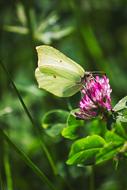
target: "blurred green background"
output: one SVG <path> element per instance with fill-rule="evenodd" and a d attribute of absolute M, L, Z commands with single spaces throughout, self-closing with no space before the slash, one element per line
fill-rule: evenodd
<path fill-rule="evenodd" d="M 11 0 L 0 0 L 0 58 L 10 73 L 22 97 L 34 119 L 37 123 L 41 123 L 43 115 L 48 111 L 55 109 L 63 109 L 68 111 L 68 101 L 75 108 L 79 101 L 80 96 L 78 94 L 69 99 L 65 98 L 58 98 L 42 90 L 38 89 L 34 74 L 34 71 L 37 66 L 37 57 L 35 49 L 36 45 L 48 44 L 58 49 L 83 66 L 85 70 L 90 71 L 100 70 L 105 72 L 109 78 L 111 86 L 113 90 L 112 95 L 112 99 L 113 105 L 121 98 L 127 94 L 127 4 L 127 0 L 106 0 L 108 1 L 92 0 L 31 0 L 27 1 Z M 5 130 L 14 143 L 24 151 L 32 160 L 48 177 L 51 181 L 58 189 L 63 190 L 67 189 L 72 190 L 89 190 L 89 180 L 91 171 L 90 167 L 81 168 L 74 166 L 67 166 L 65 163 L 71 142 L 60 137 L 61 136 L 49 137 L 42 128 L 40 135 L 52 156 L 59 174 L 58 176 L 54 175 L 44 152 L 41 151 L 39 139 L 26 114 L 20 103 L 18 98 L 10 82 L 2 68 L 0 68 L 0 87 L 1 91 L 0 96 L 0 128 Z M 7 189 L 10 190 L 48 190 L 49 188 L 46 183 L 43 183 L 23 161 L 20 156 L 15 151 L 15 150 L 6 144 L 4 139 L 0 135 L 0 172 L 1 190 Z M 121 160 L 117 170 L 114 169 L 113 161 L 109 161 L 102 166 L 94 167 L 95 189 L 100 190 L 127 190 L 127 182 L 126 178 L 127 174 L 127 160 Z"/>

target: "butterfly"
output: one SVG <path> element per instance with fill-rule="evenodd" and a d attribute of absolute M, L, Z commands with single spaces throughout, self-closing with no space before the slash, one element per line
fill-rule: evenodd
<path fill-rule="evenodd" d="M 58 50 L 50 46 L 46 45 L 44 45 L 36 47 L 38 58 L 38 66 L 35 71 L 35 76 L 38 83 L 39 87 L 59 97 L 69 97 L 75 94 L 83 88 L 83 85 L 85 77 L 90 75 L 90 72 L 85 72 L 85 71 L 81 66 Z"/>

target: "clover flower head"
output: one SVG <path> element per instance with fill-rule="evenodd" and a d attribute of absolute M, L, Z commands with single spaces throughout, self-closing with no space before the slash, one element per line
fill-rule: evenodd
<path fill-rule="evenodd" d="M 76 114 L 77 117 L 83 119 L 90 119 L 99 115 L 100 113 L 103 114 L 103 112 L 108 111 L 110 111 L 112 108 L 111 103 L 111 99 L 110 95 L 112 91 L 109 84 L 109 80 L 105 75 L 101 77 L 100 76 L 92 77 L 92 78 L 85 81 L 86 82 L 85 86 L 82 91 L 83 96 L 79 104 L 80 111 L 77 113 Z"/>

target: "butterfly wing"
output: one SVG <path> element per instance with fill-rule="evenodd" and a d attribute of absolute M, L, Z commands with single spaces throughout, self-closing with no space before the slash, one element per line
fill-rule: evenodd
<path fill-rule="evenodd" d="M 35 75 L 39 85 L 39 87 L 44 89 L 58 96 L 62 97 L 66 97 L 71 96 L 77 92 L 82 88 L 81 78 L 85 75 L 85 72 L 83 68 L 75 62 L 69 58 L 67 57 L 62 53 L 54 48 L 50 46 L 42 45 L 44 46 L 41 46 L 37 47 L 38 59 L 38 67 L 35 72 Z"/>
<path fill-rule="evenodd" d="M 38 67 L 35 72 L 35 75 L 39 85 L 39 88 L 45 89 L 47 91 L 57 96 L 62 97 L 68 97 L 73 95 L 77 92 L 82 88 L 82 85 L 80 84 L 73 83 L 73 82 L 65 78 L 59 77 L 61 76 L 56 76 L 45 73 L 42 73 L 39 69 Z"/>

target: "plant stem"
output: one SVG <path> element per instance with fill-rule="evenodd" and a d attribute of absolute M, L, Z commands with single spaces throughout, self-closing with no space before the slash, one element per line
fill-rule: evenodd
<path fill-rule="evenodd" d="M 2 178 L 1 171 L 0 172 L 0 188 L 1 190 L 5 190 L 4 185 Z"/>
<path fill-rule="evenodd" d="M 34 37 L 35 33 L 34 35 L 35 31 L 35 19 L 34 10 L 32 9 L 32 5 L 31 3 L 33 2 L 26 1 L 24 0 L 23 3 L 25 13 L 27 21 L 28 34 L 30 46 L 31 46 L 32 59 L 35 64 L 34 66 L 36 66 L 36 61 L 35 46 L 35 42 Z"/>
<path fill-rule="evenodd" d="M 95 187 L 94 180 L 94 166 L 90 166 L 91 170 L 89 181 L 89 190 L 95 190 L 95 188 L 94 185 Z"/>
<path fill-rule="evenodd" d="M 4 165 L 6 177 L 7 183 L 7 189 L 9 190 L 13 190 L 13 185 L 12 181 L 11 170 L 9 160 L 8 147 L 8 143 L 7 145 L 5 141 L 4 146 Z"/>

